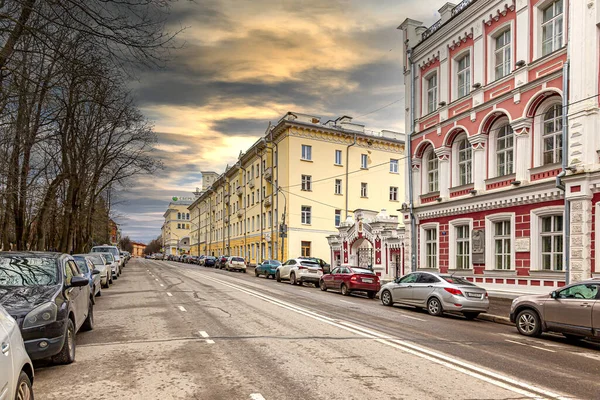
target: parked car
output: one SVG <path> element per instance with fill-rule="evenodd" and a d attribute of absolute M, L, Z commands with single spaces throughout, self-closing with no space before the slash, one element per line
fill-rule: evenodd
<path fill-rule="evenodd" d="M 106 259 L 109 264 L 111 271 L 110 284 L 113 284 L 113 280 L 116 280 L 120 274 L 119 272 L 120 270 L 118 264 L 112 254 L 113 253 L 98 253 L 101 254 Z"/>
<path fill-rule="evenodd" d="M 225 269 L 228 271 L 240 271 L 246 273 L 246 269 L 247 267 L 244 258 L 237 256 L 230 256 L 232 257 L 228 257 L 226 262 L 225 263 Z"/>
<path fill-rule="evenodd" d="M 99 271 L 101 286 L 103 288 L 108 288 L 112 282 L 112 278 L 111 263 L 100 253 L 90 253 L 86 255 L 90 260 L 93 264 L 95 269 Z"/>
<path fill-rule="evenodd" d="M 93 300 L 97 296 L 101 296 L 101 284 L 100 271 L 95 269 L 93 264 L 91 260 L 85 255 L 74 255 L 73 257 L 77 264 L 84 277 L 85 277 L 89 280 L 90 290 L 93 295 Z M 95 299 L 94 302 L 95 305 Z"/>
<path fill-rule="evenodd" d="M 255 276 L 264 275 L 267 279 L 270 277 L 275 277 L 277 268 L 283 264 L 277 260 L 266 260 L 255 268 Z"/>
<path fill-rule="evenodd" d="M 461 313 L 468 319 L 474 319 L 481 313 L 487 312 L 489 308 L 489 301 L 487 291 L 461 277 L 422 271 L 408 274 L 382 286 L 380 292 L 380 299 L 384 305 L 391 306 L 396 303 L 414 306 L 418 308 L 426 308 L 430 315 L 440 316 L 445 312 Z"/>
<path fill-rule="evenodd" d="M 202 255 L 197 258 L 197 263 L 199 266 L 203 266 L 204 264 L 204 259 L 207 257 L 204 255 Z"/>
<path fill-rule="evenodd" d="M 329 264 L 324 260 L 319 258 L 311 257 L 298 257 L 298 259 L 303 260 L 307 260 L 315 262 L 319 264 L 325 274 L 329 273 L 331 268 Z"/>
<path fill-rule="evenodd" d="M 111 253 L 113 256 L 118 267 L 118 271 L 117 276 L 120 276 L 121 272 L 121 268 L 123 267 L 124 263 L 124 259 L 121 257 L 119 249 L 115 246 L 104 245 L 102 246 L 94 246 L 91 250 L 92 253 Z"/>
<path fill-rule="evenodd" d="M 17 323 L 1 305 L 0 308 L 0 399 L 14 400 L 34 399 L 33 389 L 34 371 L 31 360 L 26 351 L 20 331 Z"/>
<path fill-rule="evenodd" d="M 68 364 L 75 360 L 76 347 L 75 334 L 81 330 L 92 330 L 94 325 L 93 312 L 93 301 L 88 279 L 83 277 L 74 259 L 69 255 L 58 253 L 28 252 L 0 252 L 0 303 L 19 325 L 27 352 L 32 360 L 51 358 L 55 363 Z"/>
<path fill-rule="evenodd" d="M 216 257 L 210 256 L 206 256 L 203 261 L 203 263 L 202 265 L 206 267 L 216 267 L 216 261 L 217 263 Z"/>
<path fill-rule="evenodd" d="M 350 267 L 336 267 L 328 274 L 323 274 L 320 280 L 319 286 L 322 291 L 326 291 L 330 289 L 340 290 L 342 295 L 346 296 L 356 291 L 362 292 L 366 292 L 369 298 L 374 298 L 380 289 L 380 284 L 379 277 L 371 270 L 362 268 Z"/>
<path fill-rule="evenodd" d="M 547 331 L 560 333 L 569 339 L 579 339 L 596 337 L 600 331 L 600 280 L 595 279 L 574 283 L 545 295 L 528 295 L 519 297 L 512 302 L 510 314 L 510 320 L 515 323 L 518 331 L 523 335 L 536 337 Z"/>
<path fill-rule="evenodd" d="M 225 265 L 229 256 L 227 255 L 222 255 L 218 257 L 217 258 L 215 267 L 219 269 L 221 269 L 225 268 Z"/>
<path fill-rule="evenodd" d="M 312 283 L 318 288 L 320 279 L 323 274 L 323 268 L 316 262 L 308 259 L 298 258 L 295 259 L 291 259 L 276 268 L 275 277 L 278 283 L 284 280 L 289 280 L 294 285 L 301 285 L 306 282 Z"/>

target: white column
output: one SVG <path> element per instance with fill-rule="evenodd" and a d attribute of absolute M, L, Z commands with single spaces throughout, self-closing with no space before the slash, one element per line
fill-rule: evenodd
<path fill-rule="evenodd" d="M 487 175 L 486 146 L 488 136 L 481 133 L 470 137 L 468 139 L 472 146 L 472 172 L 474 189 L 479 191 L 485 189 L 485 180 Z"/>
<path fill-rule="evenodd" d="M 484 49 L 484 43 L 485 37 L 483 34 L 483 22 L 479 20 L 475 22 L 473 32 L 473 39 L 474 41 L 472 62 L 473 66 L 473 83 L 478 83 L 483 86 L 486 86 L 484 81 L 485 75 L 484 68 L 486 55 Z"/>
<path fill-rule="evenodd" d="M 530 133 L 532 125 L 532 120 L 529 118 L 522 118 L 512 122 L 511 127 L 513 130 L 515 138 L 513 146 L 514 152 L 513 157 L 515 176 L 516 181 L 525 182 L 529 181 L 529 170 L 532 162 L 531 157 L 530 145 L 531 141 L 530 137 Z"/>
<path fill-rule="evenodd" d="M 440 196 L 443 200 L 449 198 L 450 178 L 450 167 L 449 163 L 450 153 L 450 149 L 445 147 L 434 150 L 438 158 L 438 184 Z"/>
<path fill-rule="evenodd" d="M 591 196 L 584 196 L 572 197 L 570 201 L 571 207 L 571 217 L 570 224 L 571 228 L 570 243 L 570 282 L 575 282 L 591 278 L 591 243 L 592 221 L 592 207 Z M 567 186 L 567 191 L 571 188 Z"/>
<path fill-rule="evenodd" d="M 420 203 L 420 196 L 422 193 L 421 170 L 421 159 L 412 159 L 412 167 L 411 171 L 413 175 L 413 196 L 414 206 L 418 206 Z"/>

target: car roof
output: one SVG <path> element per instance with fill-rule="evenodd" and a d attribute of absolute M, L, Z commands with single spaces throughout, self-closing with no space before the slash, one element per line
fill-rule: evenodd
<path fill-rule="evenodd" d="M 38 257 L 55 258 L 59 258 L 63 256 L 69 256 L 64 253 L 53 252 L 31 251 L 2 251 L 0 253 L 0 257 Z"/>

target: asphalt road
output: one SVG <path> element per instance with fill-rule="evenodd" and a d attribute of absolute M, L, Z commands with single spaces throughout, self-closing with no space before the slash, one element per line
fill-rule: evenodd
<path fill-rule="evenodd" d="M 547 335 L 540 339 L 529 339 L 517 334 L 513 327 L 482 321 L 468 321 L 459 316 L 435 317 L 407 307 L 384 308 L 379 301 L 357 296 L 344 297 L 337 293 L 323 292 L 309 285 L 298 287 L 251 275 L 162 261 L 136 260 L 129 263 L 120 279 L 98 299 L 95 311 L 96 329 L 78 335 L 76 363 L 68 366 L 37 366 L 34 386 L 36 399 L 221 399 L 226 400 L 249 399 L 449 399 L 600 398 L 600 345 L 586 342 L 574 345 L 559 336 Z"/>

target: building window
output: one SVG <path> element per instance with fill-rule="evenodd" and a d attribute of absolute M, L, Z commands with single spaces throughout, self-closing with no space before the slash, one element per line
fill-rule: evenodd
<path fill-rule="evenodd" d="M 439 190 L 438 167 L 438 159 L 435 153 L 432 150 L 427 157 L 427 162 L 426 166 L 427 170 L 427 177 L 428 191 L 429 193 L 433 192 L 437 192 Z"/>
<path fill-rule="evenodd" d="M 334 193 L 337 195 L 341 195 L 342 193 L 342 180 L 340 179 L 335 179 Z"/>
<path fill-rule="evenodd" d="M 398 201 L 398 187 L 390 187 L 389 196 L 389 200 L 392 201 Z"/>
<path fill-rule="evenodd" d="M 361 183 L 361 197 L 366 198 L 368 195 L 368 188 L 367 183 L 363 183 L 365 182 Z"/>
<path fill-rule="evenodd" d="M 563 219 L 562 215 L 557 215 L 553 216 L 541 217 L 541 245 L 542 269 L 544 270 L 563 271 Z"/>
<path fill-rule="evenodd" d="M 335 150 L 335 165 L 342 165 L 342 151 L 340 150 Z"/>
<path fill-rule="evenodd" d="M 393 173 L 398 173 L 399 171 L 399 160 L 395 159 L 391 159 L 390 162 L 390 172 Z"/>
<path fill-rule="evenodd" d="M 307 241 L 301 241 L 301 251 L 302 257 L 311 257 L 311 242 Z"/>
<path fill-rule="evenodd" d="M 563 0 L 555 1 L 543 10 L 542 31 L 542 56 L 552 53 L 562 47 L 563 43 Z"/>
<path fill-rule="evenodd" d="M 178 212 L 177 217 L 178 220 L 181 219 L 181 214 L 182 213 Z"/>
<path fill-rule="evenodd" d="M 497 172 L 497 176 L 502 176 L 512 174 L 514 161 L 513 154 L 513 147 L 514 137 L 512 128 L 508 125 L 504 125 L 499 130 L 496 139 L 496 150 Z"/>
<path fill-rule="evenodd" d="M 457 60 L 457 98 L 463 97 L 469 94 L 471 85 L 470 84 L 470 52 L 465 55 Z"/>
<path fill-rule="evenodd" d="M 460 269 L 466 269 L 470 268 L 470 225 L 463 225 L 455 227 L 456 241 L 456 264 L 455 268 Z"/>
<path fill-rule="evenodd" d="M 495 41 L 495 52 L 494 56 L 495 68 L 495 79 L 499 79 L 510 74 L 511 70 L 511 30 L 509 29 L 496 36 Z"/>
<path fill-rule="evenodd" d="M 494 222 L 494 267 L 497 269 L 511 269 L 511 222 L 507 220 L 507 221 Z"/>
<path fill-rule="evenodd" d="M 367 169 L 368 167 L 368 158 L 367 154 L 361 154 L 361 168 L 363 169 Z"/>
<path fill-rule="evenodd" d="M 463 185 L 470 184 L 472 180 L 472 149 L 470 144 L 466 138 L 459 141 L 458 148 L 458 165 L 459 181 L 459 185 Z"/>
<path fill-rule="evenodd" d="M 337 209 L 335 211 L 335 220 L 334 218 L 335 227 L 339 227 L 341 223 L 341 210 Z"/>
<path fill-rule="evenodd" d="M 181 225 L 179 222 L 177 225 L 177 229 L 181 229 Z"/>
<path fill-rule="evenodd" d="M 431 113 L 436 111 L 437 105 L 437 74 L 432 74 L 427 80 L 427 113 Z"/>
<path fill-rule="evenodd" d="M 311 207 L 309 206 L 302 206 L 301 209 L 301 223 L 304 224 L 308 225 L 311 224 Z"/>
<path fill-rule="evenodd" d="M 309 175 L 302 175 L 301 182 L 301 190 L 304 191 L 311 191 L 312 189 L 312 177 Z"/>
<path fill-rule="evenodd" d="M 252 194 L 252 203 L 250 204 L 254 205 L 255 203 L 255 196 L 254 192 L 250 193 Z"/>
<path fill-rule="evenodd" d="M 426 268 L 437 268 L 437 229 L 433 228 L 424 230 L 425 236 L 425 248 Z"/>
<path fill-rule="evenodd" d="M 543 145 L 542 143 L 543 148 L 542 153 L 544 165 L 548 164 L 559 163 L 562 161 L 562 105 L 556 104 L 549 109 L 544 115 L 543 124 Z"/>
<path fill-rule="evenodd" d="M 308 145 L 302 145 L 302 150 L 301 159 L 304 160 L 311 161 L 312 159 L 312 146 Z"/>

